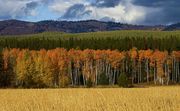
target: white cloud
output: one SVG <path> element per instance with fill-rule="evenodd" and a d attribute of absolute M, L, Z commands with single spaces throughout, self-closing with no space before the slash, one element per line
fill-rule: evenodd
<path fill-rule="evenodd" d="M 20 12 L 21 14 L 21 8 L 22 10 L 23 6 L 25 6 L 25 2 L 23 1 L 16 1 L 16 3 L 15 3 L 12 1 L 5 1 L 5 2 L 2 0 L 0 0 L 0 16 L 5 18 L 9 16 L 11 16 L 13 18 L 17 17 L 17 15 L 18 17 Z"/>
<path fill-rule="evenodd" d="M 61 16 L 65 13 L 66 13 L 67 9 L 72 6 L 76 4 L 82 4 L 86 6 L 86 9 L 84 10 L 91 10 L 92 12 L 91 14 L 86 17 L 81 17 L 83 18 L 79 20 L 86 19 L 95 19 L 99 20 L 105 17 L 109 17 L 115 19 L 117 22 L 130 23 L 136 24 L 141 23 L 142 20 L 143 22 L 147 14 L 149 14 L 149 13 L 157 10 L 158 9 L 154 9 L 146 7 L 141 6 L 137 6 L 133 4 L 132 5 L 132 0 L 122 0 L 119 5 L 117 5 L 114 7 L 100 7 L 92 6 L 89 1 L 88 3 L 87 0 L 65 0 L 67 1 L 61 0 L 55 0 L 55 2 L 50 5 L 49 8 L 53 11 L 57 13 Z M 72 18 L 71 20 L 77 20 L 76 18 Z M 152 11 L 149 11 L 150 10 Z"/>
<path fill-rule="evenodd" d="M 38 14 L 39 13 L 35 10 L 31 10 L 29 14 L 31 16 L 37 16 Z"/>
<path fill-rule="evenodd" d="M 80 20 L 91 19 L 95 19 L 99 20 L 105 17 L 108 17 L 113 19 L 111 20 L 115 20 L 118 22 L 128 23 L 135 24 L 139 24 L 144 22 L 141 22 L 146 20 L 147 15 L 158 12 L 161 9 L 157 8 L 154 8 L 143 6 L 134 5 L 132 1 L 134 0 L 121 0 L 121 2 L 113 7 L 114 6 L 109 7 L 103 6 L 105 7 L 100 7 L 93 5 L 91 0 L 0 0 L 0 19 L 11 19 L 24 18 L 27 16 L 36 16 L 44 10 L 42 9 L 37 11 L 35 8 L 27 9 L 27 4 L 31 2 L 37 2 L 39 7 L 39 5 L 45 5 L 43 6 L 49 9 L 47 10 L 51 10 L 48 13 L 52 12 L 60 17 L 63 16 L 70 7 L 76 4 L 82 4 L 87 8 L 83 9 L 86 11 L 90 11 L 91 13 L 85 16 L 69 19 L 72 20 Z M 74 17 L 78 17 L 76 16 L 71 16 Z M 46 14 L 49 15 L 51 14 Z"/>
<path fill-rule="evenodd" d="M 108 8 L 97 8 L 96 11 L 97 15 L 97 19 L 100 19 L 104 17 L 109 17 L 113 18 L 117 21 L 119 22 L 130 23 L 136 23 L 136 22 L 144 19 L 145 17 L 146 12 L 145 11 L 143 7 L 135 6 L 134 5 L 130 3 L 124 4 L 120 3 L 119 5 L 114 7 Z"/>
<path fill-rule="evenodd" d="M 42 0 L 0 0 L 0 19 L 15 19 L 22 18 L 26 16 L 36 16 L 37 14 L 36 10 L 35 9 L 36 6 L 32 5 L 30 5 L 28 6 L 29 3 L 36 3 L 34 4 L 36 5 L 38 5 L 37 4 L 42 2 Z"/>
<path fill-rule="evenodd" d="M 84 4 L 84 0 L 54 0 L 54 2 L 49 5 L 49 9 L 57 13 L 61 14 L 65 13 L 67 9 L 71 6 L 75 4 L 81 4 L 79 3 Z"/>

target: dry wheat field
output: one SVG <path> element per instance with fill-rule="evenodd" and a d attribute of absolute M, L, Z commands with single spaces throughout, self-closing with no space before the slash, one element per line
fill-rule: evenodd
<path fill-rule="evenodd" d="M 84 89 L 55 89 L 4 89 L 0 90 L 0 111 L 180 111 L 180 87 L 176 86 L 171 87 L 162 87 L 140 88 L 132 88 L 128 89 L 118 88 L 108 88 L 100 89 L 102 88 Z"/>

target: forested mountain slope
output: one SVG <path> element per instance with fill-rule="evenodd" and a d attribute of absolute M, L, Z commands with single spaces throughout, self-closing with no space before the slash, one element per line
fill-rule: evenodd
<path fill-rule="evenodd" d="M 16 35 L 29 34 L 42 33 L 40 32 L 54 31 L 70 33 L 74 33 L 89 32 L 105 31 L 120 30 L 160 30 L 164 29 L 164 26 L 150 26 L 136 25 L 126 24 L 111 22 L 103 22 L 94 20 L 78 21 L 73 21 L 75 22 L 69 21 L 52 21 L 52 20 L 36 22 L 30 22 L 14 20 L 7 20 L 5 21 L 0 21 L 0 35 Z"/>

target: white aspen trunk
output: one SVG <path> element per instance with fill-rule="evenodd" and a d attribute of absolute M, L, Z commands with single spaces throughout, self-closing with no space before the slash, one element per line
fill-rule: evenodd
<path fill-rule="evenodd" d="M 135 66 L 135 73 L 134 71 L 135 75 L 134 81 L 136 84 L 137 80 L 137 70 Z"/>
<path fill-rule="evenodd" d="M 84 74 L 83 75 L 83 81 L 84 87 L 86 84 L 86 80 Z"/>
<path fill-rule="evenodd" d="M 113 86 L 115 84 L 116 74 L 116 69 L 114 69 L 114 73 L 113 76 L 114 74 L 113 82 Z"/>
<path fill-rule="evenodd" d="M 92 76 L 93 72 L 93 61 L 91 61 L 90 68 L 90 73 Z"/>
<path fill-rule="evenodd" d="M 105 61 L 103 61 L 103 72 L 105 72 Z"/>
<path fill-rule="evenodd" d="M 137 79 L 139 85 L 140 82 L 139 79 L 140 78 L 139 74 L 140 76 L 140 63 L 138 63 L 138 69 L 137 74 L 138 72 L 137 77 L 138 81 Z"/>
<path fill-rule="evenodd" d="M 173 63 L 174 65 L 173 78 L 173 83 L 175 81 L 176 69 L 176 60 L 175 58 Z"/>
<path fill-rule="evenodd" d="M 132 77 L 132 84 L 134 84 L 134 59 L 133 61 L 132 65 L 133 63 L 132 68 L 132 73 L 131 71 L 132 75 L 131 73 Z"/>
<path fill-rule="evenodd" d="M 79 78 L 78 75 L 78 68 L 76 68 L 76 84 L 78 85 Z"/>
<path fill-rule="evenodd" d="M 169 71 L 169 67 L 167 65 L 167 77 L 168 75 L 167 81 L 167 85 L 169 85 L 170 78 Z"/>
<path fill-rule="evenodd" d="M 174 57 L 172 60 L 172 81 L 173 81 L 174 69 Z"/>
<path fill-rule="evenodd" d="M 164 79 L 162 77 L 161 81 L 162 79 L 162 85 L 164 85 Z"/>
<path fill-rule="evenodd" d="M 165 79 L 167 79 L 167 64 L 165 62 Z"/>
<path fill-rule="evenodd" d="M 108 73 L 109 81 L 109 85 L 111 82 L 111 67 L 109 63 L 109 69 Z"/>
<path fill-rule="evenodd" d="M 123 66 L 122 64 L 123 69 L 124 70 L 120 71 L 124 73 L 125 71 L 125 60 L 123 60 Z"/>
<path fill-rule="evenodd" d="M 173 79 L 173 82 L 175 82 L 176 69 L 176 59 L 174 59 L 174 66 L 173 77 L 172 75 Z"/>
<path fill-rule="evenodd" d="M 102 66 L 103 68 L 102 64 L 102 60 L 100 61 L 99 62 L 99 71 L 102 72 Z"/>
<path fill-rule="evenodd" d="M 148 64 L 149 60 L 147 58 L 146 62 L 146 66 L 147 76 L 147 83 L 149 83 L 149 64 L 148 66 L 149 62 Z"/>
<path fill-rule="evenodd" d="M 106 66 L 107 64 L 107 69 L 106 76 L 108 76 L 109 68 L 109 64 L 107 62 Z"/>
<path fill-rule="evenodd" d="M 113 82 L 113 69 L 111 67 L 111 75 L 110 73 L 111 77 L 110 76 L 111 80 L 110 79 L 111 83 L 112 86 Z"/>
<path fill-rule="evenodd" d="M 98 79 L 98 63 L 96 61 L 96 75 L 95 79 L 96 77 L 95 84 L 95 85 L 99 84 L 97 83 Z"/>
<path fill-rule="evenodd" d="M 176 61 L 176 71 L 175 82 L 179 81 L 177 80 L 178 72 L 178 65 Z"/>
<path fill-rule="evenodd" d="M 165 65 L 165 77 L 167 85 L 168 85 L 168 81 L 169 77 L 168 72 L 168 66 L 166 62 Z"/>
<path fill-rule="evenodd" d="M 156 84 L 156 78 L 157 80 L 156 73 L 156 65 L 154 65 L 154 84 Z"/>
<path fill-rule="evenodd" d="M 86 80 L 84 70 L 82 76 L 83 74 L 83 81 L 85 87 L 86 84 Z M 85 64 L 81 67 L 86 67 L 86 63 L 83 63 Z"/>
<path fill-rule="evenodd" d="M 154 84 L 156 84 L 156 78 L 155 67 L 154 68 Z"/>
<path fill-rule="evenodd" d="M 179 65 L 179 61 L 178 64 L 178 79 L 179 81 L 176 82 L 180 82 L 180 70 L 179 67 L 180 69 Z"/>
<path fill-rule="evenodd" d="M 70 64 L 69 68 L 70 66 L 69 72 L 70 70 L 71 80 L 73 86 L 74 84 L 73 79 L 72 66 L 72 62 L 70 60 Z"/>
<path fill-rule="evenodd" d="M 142 67 L 140 62 L 140 84 L 142 81 Z"/>
<path fill-rule="evenodd" d="M 74 75 L 74 84 L 77 85 L 77 76 L 76 71 L 77 69 L 75 67 L 73 71 Z"/>
<path fill-rule="evenodd" d="M 127 59 L 126 61 L 126 71 L 124 72 L 128 72 L 128 68 Z"/>
<path fill-rule="evenodd" d="M 108 72 L 108 64 L 106 64 L 106 72 L 105 70 L 106 77 L 108 74 L 107 75 Z"/>
<path fill-rule="evenodd" d="M 80 83 L 80 79 L 79 72 L 79 68 L 77 68 L 77 74 L 78 82 L 78 86 Z"/>

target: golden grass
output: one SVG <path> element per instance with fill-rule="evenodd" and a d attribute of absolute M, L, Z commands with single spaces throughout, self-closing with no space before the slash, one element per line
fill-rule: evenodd
<path fill-rule="evenodd" d="M 163 87 L 141 88 L 126 89 L 116 88 L 109 88 L 103 89 L 99 88 L 91 89 L 28 89 L 12 89 L 0 90 L 0 111 L 180 111 L 180 87 L 175 86 L 173 87 Z"/>

